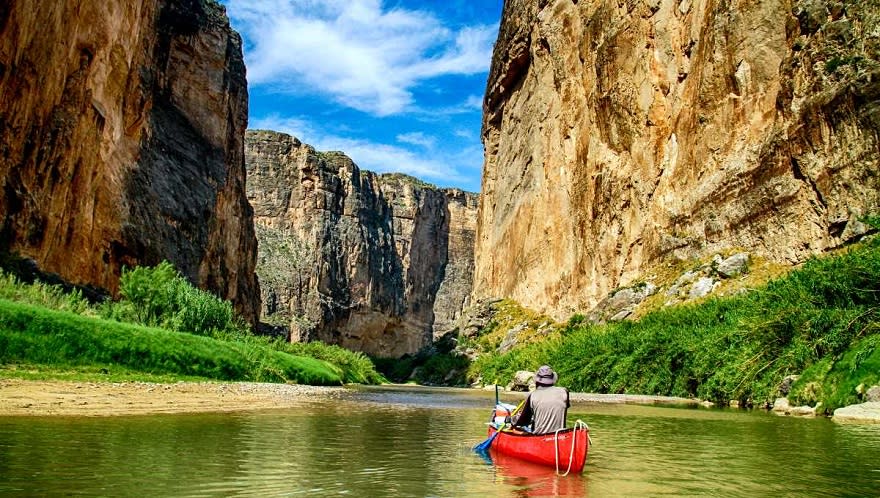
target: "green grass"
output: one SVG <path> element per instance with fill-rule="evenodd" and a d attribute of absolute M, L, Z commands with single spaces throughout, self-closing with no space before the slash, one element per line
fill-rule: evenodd
<path fill-rule="evenodd" d="M 203 377 L 178 375 L 172 374 L 153 374 L 131 369 L 118 365 L 55 365 L 20 363 L 0 365 L 0 378 L 9 379 L 36 380 L 57 380 L 81 382 L 149 382 L 153 383 L 202 382 L 216 380 Z"/>
<path fill-rule="evenodd" d="M 276 347 L 290 354 L 312 357 L 328 362 L 339 368 L 344 383 L 376 384 L 387 383 L 386 379 L 378 373 L 372 361 L 364 353 L 351 351 L 340 346 L 324 344 L 320 342 L 300 343 L 290 343 L 275 341 Z"/>
<path fill-rule="evenodd" d="M 91 305 L 79 291 L 67 292 L 60 287 L 39 282 L 23 284 L 11 275 L 0 271 L 0 357 L 0 375 L 25 372 L 46 376 L 89 375 L 105 371 L 136 377 L 169 376 L 174 380 L 198 379 L 245 380 L 314 384 L 381 383 L 385 381 L 365 355 L 324 343 L 292 344 L 250 334 L 244 322 L 234 315 L 230 304 L 192 286 L 167 262 L 152 268 L 138 268 L 124 271 L 120 284 L 122 299 Z M 7 257 L 1 261 L 16 261 Z"/>
<path fill-rule="evenodd" d="M 339 369 L 326 362 L 312 358 L 300 357 L 277 351 L 265 344 L 221 341 L 211 338 L 81 316 L 73 313 L 50 310 L 32 305 L 0 300 L 0 363 L 69 366 L 119 365 L 127 369 L 158 375 L 173 375 L 228 380 L 286 382 L 321 385 L 337 385 L 343 383 Z"/>
<path fill-rule="evenodd" d="M 721 402 L 735 400 L 748 406 L 772 402 L 778 395 L 778 387 L 786 375 L 805 374 L 794 386 L 793 399 L 821 403 L 828 410 L 860 401 L 855 386 L 878 382 L 880 348 L 876 348 L 880 321 L 880 239 L 875 238 L 831 257 L 811 259 L 800 268 L 753 291 L 738 295 L 655 311 L 634 322 L 618 322 L 605 325 L 586 325 L 575 319 L 547 340 L 518 347 L 506 354 L 488 353 L 479 357 L 468 372 L 472 379 L 508 381 L 518 369 L 533 369 L 542 364 L 550 364 L 560 373 L 560 383 L 576 391 L 607 393 L 631 393 L 695 397 Z"/>

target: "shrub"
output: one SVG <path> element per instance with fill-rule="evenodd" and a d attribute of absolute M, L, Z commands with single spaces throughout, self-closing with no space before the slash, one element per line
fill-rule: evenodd
<path fill-rule="evenodd" d="M 78 289 L 67 292 L 59 286 L 37 282 L 30 284 L 23 284 L 14 276 L 0 269 L 0 299 L 22 302 L 54 309 L 95 316 L 96 312 Z"/>
<path fill-rule="evenodd" d="M 229 332 L 241 335 L 246 329 L 246 325 L 236 316 L 230 303 L 193 286 L 168 262 L 165 261 L 154 267 L 139 267 L 132 269 L 124 269 L 120 281 L 120 293 L 122 300 L 104 307 L 104 317 L 201 335 L 211 335 L 220 332 Z"/>

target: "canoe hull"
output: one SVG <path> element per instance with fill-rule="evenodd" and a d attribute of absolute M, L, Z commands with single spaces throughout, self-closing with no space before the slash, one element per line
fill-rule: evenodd
<path fill-rule="evenodd" d="M 502 432 L 495 437 L 491 445 L 491 449 L 499 453 L 517 458 L 537 464 L 555 467 L 558 472 L 565 472 L 580 473 L 584 467 L 589 448 L 588 427 L 579 427 L 541 435 L 521 434 Z M 497 432 L 494 427 L 489 426 L 488 433 L 490 437 Z"/>

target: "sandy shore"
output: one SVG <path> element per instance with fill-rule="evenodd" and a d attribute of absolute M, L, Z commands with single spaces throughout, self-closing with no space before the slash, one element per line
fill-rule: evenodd
<path fill-rule="evenodd" d="M 0 416 L 105 416 L 174 413 L 200 413 L 246 411 L 296 407 L 306 403 L 346 397 L 347 389 L 340 387 L 324 387 L 267 383 L 238 383 L 182 382 L 171 384 L 139 382 L 112 383 L 108 382 L 35 381 L 12 379 L 0 379 Z M 572 402 L 603 403 L 669 404 L 696 404 L 696 400 L 650 396 L 571 393 Z"/>
<path fill-rule="evenodd" d="M 106 416 L 169 413 L 226 412 L 294 407 L 310 402 L 341 396 L 345 390 L 340 387 L 324 387 L 262 383 L 205 383 L 183 382 L 172 384 L 162 384 L 139 382 L 113 383 L 52 381 L 32 381 L 9 379 L 0 379 L 0 416 L 43 416 L 47 415 Z"/>

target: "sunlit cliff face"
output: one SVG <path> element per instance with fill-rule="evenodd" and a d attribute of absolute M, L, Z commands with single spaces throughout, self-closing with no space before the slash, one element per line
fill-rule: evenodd
<path fill-rule="evenodd" d="M 509 296 L 532 308 L 553 313 L 559 320 L 590 308 L 615 288 L 642 279 L 651 267 L 669 257 L 686 258 L 739 247 L 775 261 L 795 263 L 858 236 L 856 218 L 880 208 L 877 100 L 878 10 L 875 6 L 807 1 L 730 2 L 653 0 L 648 2 L 515 0 L 506 2 L 484 102 L 483 139 L 486 152 L 476 246 L 475 297 Z"/>
<path fill-rule="evenodd" d="M 380 175 L 362 170 L 342 153 L 322 153 L 288 135 L 269 131 L 247 131 L 248 192 L 260 241 L 259 270 L 266 321 L 289 327 L 292 341 L 318 340 L 378 356 L 393 357 L 414 353 L 448 330 L 469 297 L 473 272 L 473 234 L 475 229 L 476 195 L 453 189 L 439 189 L 404 175 Z"/>

